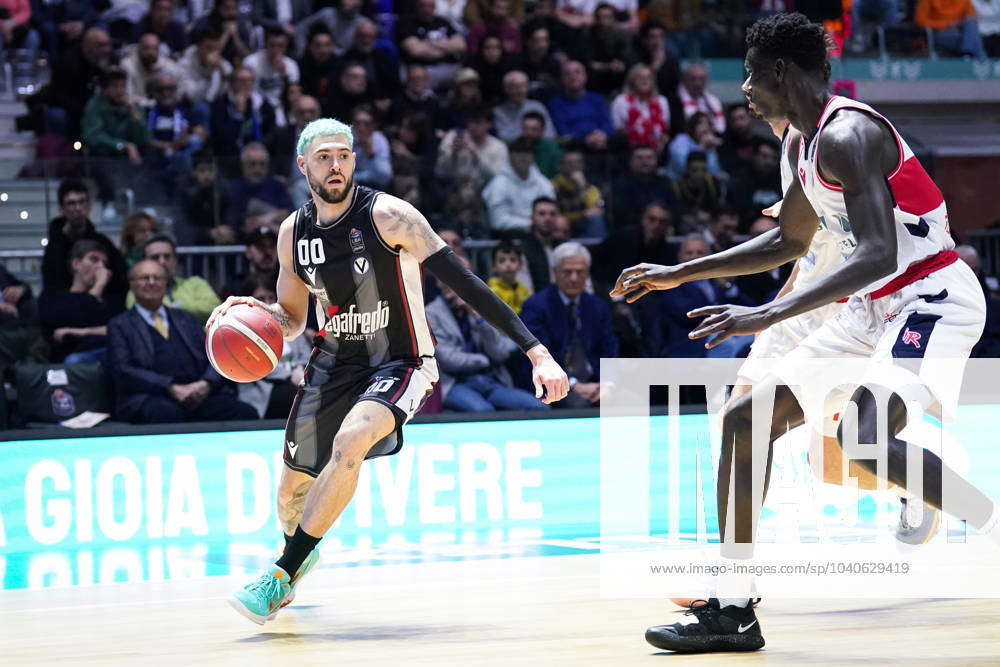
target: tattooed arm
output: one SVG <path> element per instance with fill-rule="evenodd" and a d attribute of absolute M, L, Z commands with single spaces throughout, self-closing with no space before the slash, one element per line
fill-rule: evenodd
<path fill-rule="evenodd" d="M 211 327 L 215 319 L 223 314 L 235 304 L 242 303 L 264 308 L 274 316 L 280 326 L 284 340 L 292 340 L 300 335 L 304 329 L 307 315 L 309 293 L 306 286 L 295 272 L 293 261 L 294 212 L 282 222 L 278 235 L 277 246 L 280 267 L 277 285 L 277 302 L 273 304 L 266 304 L 249 296 L 231 296 L 213 311 L 206 325 L 206 329 Z"/>
<path fill-rule="evenodd" d="M 532 362 L 536 396 L 549 404 L 562 399 L 568 391 L 568 379 L 562 368 L 554 361 L 549 352 L 527 328 L 512 310 L 457 258 L 444 242 L 432 229 L 424 217 L 411 204 L 389 195 L 381 194 L 373 207 L 373 217 L 377 231 L 389 247 L 410 253 L 441 281 L 452 289 L 477 313 L 499 331 L 515 342 Z"/>

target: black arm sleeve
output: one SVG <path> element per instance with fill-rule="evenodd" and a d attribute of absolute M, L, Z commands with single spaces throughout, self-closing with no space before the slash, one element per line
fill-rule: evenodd
<path fill-rule="evenodd" d="M 422 264 L 442 282 L 447 285 L 489 323 L 513 341 L 525 352 L 539 343 L 510 307 L 506 304 L 480 279 L 474 274 L 458 259 L 450 248 L 445 247 L 428 257 Z"/>

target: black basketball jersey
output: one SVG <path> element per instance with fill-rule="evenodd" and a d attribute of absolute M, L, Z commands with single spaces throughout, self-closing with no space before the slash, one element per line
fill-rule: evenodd
<path fill-rule="evenodd" d="M 433 342 L 424 312 L 420 264 L 407 250 L 390 248 L 375 229 L 371 210 L 380 192 L 357 184 L 349 208 L 338 218 L 326 224 L 318 224 L 315 205 L 312 199 L 297 211 L 294 226 L 293 262 L 296 273 L 316 297 L 319 328 L 315 345 L 322 351 L 334 357 L 336 363 L 377 366 L 391 361 L 433 356 Z"/>

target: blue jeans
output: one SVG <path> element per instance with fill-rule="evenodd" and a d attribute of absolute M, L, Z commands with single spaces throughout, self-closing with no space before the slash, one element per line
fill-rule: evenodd
<path fill-rule="evenodd" d="M 104 361 L 106 357 L 107 351 L 107 347 L 101 347 L 70 354 L 65 357 L 63 363 L 67 365 L 81 363 L 86 363 L 98 361 Z"/>
<path fill-rule="evenodd" d="M 504 385 L 491 374 L 478 374 L 458 380 L 445 397 L 443 403 L 444 408 L 462 412 L 486 412 L 505 409 L 518 410 L 546 409 L 550 407 L 537 399 L 529 392 Z"/>
<path fill-rule="evenodd" d="M 573 238 L 595 238 L 604 239 L 608 234 L 608 229 L 607 224 L 603 216 L 599 215 L 594 215 L 583 218 L 572 225 L 572 234 Z"/>
<path fill-rule="evenodd" d="M 973 18 L 969 18 L 956 25 L 944 30 L 934 30 L 934 38 L 936 47 L 947 51 L 980 59 L 985 57 L 982 41 L 977 20 Z"/>
<path fill-rule="evenodd" d="M 852 23 L 856 31 L 863 21 L 876 23 L 884 27 L 891 27 L 897 24 L 905 17 L 900 7 L 898 0 L 854 0 L 851 11 L 852 15 Z"/>

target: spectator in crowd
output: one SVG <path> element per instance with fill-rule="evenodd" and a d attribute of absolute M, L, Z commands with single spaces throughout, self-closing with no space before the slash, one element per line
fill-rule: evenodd
<path fill-rule="evenodd" d="M 492 13 L 491 5 L 494 0 L 467 0 L 461 10 L 461 18 L 458 23 L 471 27 L 485 20 Z M 526 19 L 524 0 L 509 0 L 509 5 L 508 14 L 515 23 L 520 24 Z M 451 10 L 448 14 L 453 15 L 455 10 Z"/>
<path fill-rule="evenodd" d="M 658 93 L 652 71 L 647 65 L 640 63 L 635 65 L 629 70 L 624 91 L 615 98 L 611 106 L 612 121 L 615 129 L 626 134 L 630 146 L 644 145 L 653 147 L 659 152 L 666 145 L 670 135 L 670 110 L 666 98 Z"/>
<path fill-rule="evenodd" d="M 594 24 L 594 11 L 595 3 L 591 0 L 556 0 L 555 13 L 559 21 L 574 30 L 576 38 L 583 39 L 585 35 L 584 29 L 588 28 Z"/>
<path fill-rule="evenodd" d="M 754 304 L 761 304 L 771 301 L 790 276 L 794 262 L 790 262 L 781 266 L 755 274 L 740 276 L 735 281 L 741 292 Z M 749 237 L 754 238 L 777 227 L 778 223 L 773 218 L 766 216 L 760 216 L 749 227 Z"/>
<path fill-rule="evenodd" d="M 164 234 L 158 234 L 148 239 L 144 247 L 146 260 L 152 260 L 163 266 L 166 272 L 167 279 L 164 295 L 160 297 L 168 307 L 181 309 L 191 314 L 200 322 L 205 323 L 212 310 L 222 302 L 207 281 L 198 276 L 182 277 L 178 271 L 179 258 L 176 251 L 176 244 L 172 238 Z M 134 282 L 125 305 L 130 308 L 134 305 L 138 296 L 134 291 Z M 139 262 L 133 268 L 140 266 L 143 262 Z"/>
<path fill-rule="evenodd" d="M 439 177 L 450 181 L 461 180 L 472 180 L 474 187 L 481 189 L 509 163 L 507 146 L 499 139 L 490 135 L 491 123 L 491 114 L 488 108 L 481 106 L 470 111 L 466 116 L 464 129 L 452 129 L 445 134 L 440 143 L 436 171 Z"/>
<path fill-rule="evenodd" d="M 754 143 L 753 155 L 749 166 L 741 171 L 732 175 L 727 195 L 729 202 L 740 214 L 743 229 L 748 228 L 751 222 L 758 218 L 762 210 L 767 208 L 782 198 L 780 170 L 780 145 L 773 137 L 758 137 Z"/>
<path fill-rule="evenodd" d="M 127 216 L 122 227 L 120 242 L 121 248 L 126 264 L 129 268 L 145 257 L 144 245 L 146 241 L 159 231 L 159 224 L 155 217 L 145 212 L 140 211 Z"/>
<path fill-rule="evenodd" d="M 276 232 L 282 221 L 295 207 L 287 190 L 282 183 L 270 175 L 270 159 L 266 148 L 262 143 L 254 142 L 244 147 L 240 155 L 241 176 L 229 182 L 229 189 L 233 202 L 225 223 L 239 235 L 248 233 L 260 227 L 270 227 Z M 357 139 L 354 147 L 358 148 Z"/>
<path fill-rule="evenodd" d="M 639 61 L 649 67 L 654 77 L 657 90 L 667 98 L 669 109 L 669 118 L 673 124 L 671 133 L 675 133 L 683 127 L 684 118 L 683 109 L 677 96 L 677 92 L 680 81 L 680 69 L 677 61 L 669 52 L 666 46 L 666 31 L 663 26 L 652 21 L 647 21 L 640 30 L 637 47 Z"/>
<path fill-rule="evenodd" d="M 636 146 L 631 149 L 628 173 L 614 181 L 612 188 L 612 227 L 618 229 L 638 224 L 641 213 L 648 204 L 655 201 L 672 206 L 674 200 L 673 185 L 670 180 L 657 174 L 657 153 L 653 148 L 646 146 Z"/>
<path fill-rule="evenodd" d="M 699 151 L 689 153 L 687 166 L 682 178 L 673 182 L 675 207 L 680 219 L 676 226 L 680 232 L 686 234 L 701 230 L 716 214 L 720 205 L 720 189 L 718 183 L 710 173 L 706 153 Z"/>
<path fill-rule="evenodd" d="M 726 110 L 726 131 L 721 145 L 718 150 L 721 166 L 726 172 L 731 174 L 739 171 L 751 163 L 754 147 L 754 140 L 762 134 L 757 131 L 758 124 L 751 115 L 747 103 L 736 103 L 728 106 Z"/>
<path fill-rule="evenodd" d="M 990 58 L 1000 58 L 1000 0 L 972 0 L 977 16 L 979 30 L 986 56 Z"/>
<path fill-rule="evenodd" d="M 276 129 L 267 137 L 265 144 L 271 157 L 270 166 L 273 175 L 283 180 L 290 191 L 294 188 L 294 183 L 305 178 L 298 169 L 296 161 L 298 136 L 308 123 L 319 118 L 321 112 L 319 103 L 315 98 L 309 95 L 303 95 L 296 101 L 290 124 Z"/>
<path fill-rule="evenodd" d="M 354 138 L 355 165 L 354 179 L 360 184 L 381 190 L 387 189 L 393 177 L 391 151 L 388 139 L 377 127 L 374 111 L 369 106 L 362 106 L 355 109 L 351 117 L 351 122 Z"/>
<path fill-rule="evenodd" d="M 520 313 L 523 304 L 532 294 L 531 290 L 518 280 L 518 275 L 524 267 L 524 261 L 520 249 L 509 240 L 505 238 L 492 250 L 492 259 L 491 276 L 488 281 L 488 285 L 495 294 L 500 298 L 516 313 Z"/>
<path fill-rule="evenodd" d="M 182 214 L 181 218 L 175 221 L 175 232 L 180 245 L 230 245 L 236 242 L 237 238 L 236 230 L 225 223 L 231 217 L 230 211 L 234 203 L 227 181 L 219 178 L 215 159 L 210 150 L 204 149 L 194 156 L 194 166 L 192 172 L 183 176 L 178 184 Z"/>
<path fill-rule="evenodd" d="M 913 21 L 919 26 L 933 30 L 935 48 L 943 50 L 952 55 L 982 59 L 985 55 L 976 17 L 976 11 L 971 0 L 917 0 Z"/>
<path fill-rule="evenodd" d="M 615 17 L 615 10 L 613 6 L 601 1 L 593 11 L 594 20 L 588 31 L 588 54 L 585 60 L 589 67 L 588 78 L 592 90 L 606 97 L 622 87 L 624 82 L 628 63 L 632 60 L 631 47 L 629 34 L 620 28 Z"/>
<path fill-rule="evenodd" d="M 702 63 L 691 63 L 686 65 L 683 71 L 682 81 L 678 88 L 678 95 L 683 106 L 684 117 L 687 118 L 700 111 L 708 116 L 713 130 L 716 134 L 721 135 L 726 131 L 726 120 L 721 103 L 717 97 L 708 91 L 709 75 L 707 68 Z"/>
<path fill-rule="evenodd" d="M 331 108 L 336 89 L 337 62 L 332 34 L 324 23 L 318 21 L 311 28 L 308 34 L 307 48 L 299 63 L 301 81 L 303 93 L 315 97 L 323 109 Z"/>
<path fill-rule="evenodd" d="M 192 421 L 247 420 L 258 418 L 253 407 L 239 401 L 231 384 L 223 379 L 209 363 L 205 349 L 205 336 L 201 322 L 187 311 L 167 306 L 164 301 L 169 274 L 161 263 L 144 259 L 133 267 L 129 276 L 136 305 L 112 319 L 108 326 L 108 366 L 116 391 L 115 418 L 134 423 L 171 423 Z"/>
<path fill-rule="evenodd" d="M 437 127 L 442 130 L 448 130 L 459 126 L 463 123 L 465 114 L 483 104 L 480 86 L 481 79 L 478 72 L 470 67 L 464 67 L 457 71 L 453 80 L 446 102 L 439 111 L 436 121 Z"/>
<path fill-rule="evenodd" d="M 54 1 L 33 3 L 31 17 L 33 27 L 40 33 L 42 48 L 48 53 L 51 63 L 62 62 L 63 51 L 70 50 L 78 45 L 86 27 L 96 23 L 98 8 L 92 0 L 60 0 Z"/>
<path fill-rule="evenodd" d="M 288 36 L 290 40 L 294 40 L 297 32 L 297 26 L 306 20 L 313 12 L 313 0 L 289 0 L 285 3 L 281 0 L 255 0 L 252 16 L 252 23 L 272 31 L 279 30 Z"/>
<path fill-rule="evenodd" d="M 271 29 L 266 36 L 264 49 L 252 53 L 243 60 L 242 65 L 254 73 L 256 89 L 270 104 L 276 113 L 275 123 L 281 127 L 286 124 L 281 102 L 282 92 L 289 83 L 298 83 L 300 79 L 300 71 L 297 63 L 288 54 L 290 38 L 283 30 Z"/>
<path fill-rule="evenodd" d="M 555 194 L 550 181 L 541 174 L 534 162 L 534 147 L 529 140 L 520 138 L 513 142 L 509 148 L 509 165 L 490 181 L 483 192 L 483 197 L 488 211 L 490 226 L 496 233 L 513 232 L 528 232 L 531 225 L 532 203 L 539 197 L 555 198 Z"/>
<path fill-rule="evenodd" d="M 371 105 L 374 101 L 374 95 L 365 68 L 358 63 L 347 63 L 341 69 L 338 77 L 336 90 L 329 105 L 325 111 L 327 115 L 336 118 L 349 118 L 356 107 L 364 105 Z"/>
<path fill-rule="evenodd" d="M 559 173 L 552 180 L 554 190 L 561 214 L 570 222 L 573 237 L 596 238 L 604 238 L 607 234 L 607 223 L 604 216 L 604 205 L 603 196 L 597 187 L 588 182 L 585 172 L 585 164 L 583 152 L 571 148 L 563 154 Z"/>
<path fill-rule="evenodd" d="M 153 97 L 150 91 L 150 85 L 155 77 L 163 73 L 176 75 L 177 65 L 167 57 L 161 55 L 159 37 L 153 33 L 145 33 L 139 38 L 138 43 L 128 48 L 126 56 L 122 59 L 121 64 L 127 75 L 127 95 L 130 103 L 143 107 L 151 107 L 154 103 Z"/>
<path fill-rule="evenodd" d="M 638 11 L 638 0 L 610 0 L 606 3 L 612 7 L 618 26 L 622 29 L 630 33 L 636 33 L 640 27 L 640 23 Z"/>
<path fill-rule="evenodd" d="M 590 275 L 591 259 L 589 251 L 578 242 L 570 241 L 557 247 L 553 253 L 555 283 L 538 292 L 526 301 L 520 315 L 526 325 L 565 370 L 569 378 L 570 394 L 556 405 L 562 408 L 583 408 L 598 405 L 601 396 L 600 379 L 600 359 L 618 357 L 618 343 L 613 332 L 611 313 L 604 301 L 584 291 Z"/>
<path fill-rule="evenodd" d="M 521 246 L 527 265 L 527 286 L 535 293 L 552 283 L 552 253 L 558 244 L 569 239 L 569 222 L 560 214 L 555 198 L 540 197 L 532 202 L 532 217 L 530 233 L 521 239 Z"/>
<path fill-rule="evenodd" d="M 503 84 L 505 98 L 503 102 L 495 107 L 493 111 L 493 118 L 496 135 L 503 141 L 508 142 L 512 141 L 522 134 L 522 119 L 527 112 L 536 112 L 542 116 L 545 138 L 556 139 L 556 133 L 546 108 L 540 101 L 528 99 L 529 87 L 529 78 L 524 72 L 516 70 L 508 72 L 504 77 Z"/>
<path fill-rule="evenodd" d="M 455 293 L 449 286 L 441 284 L 441 295 L 426 306 L 426 316 L 436 338 L 436 357 L 441 376 L 440 381 L 444 408 L 464 412 L 479 412 L 509 409 L 548 409 L 546 405 L 529 392 L 513 387 L 510 374 L 503 365 L 518 350 L 511 340 L 501 335 Z"/>
<path fill-rule="evenodd" d="M 390 141 L 392 155 L 394 178 L 394 192 L 419 209 L 439 210 L 441 190 L 435 174 L 437 149 L 431 121 L 425 114 L 419 112 L 405 117 L 398 129 L 396 137 Z"/>
<path fill-rule="evenodd" d="M 344 62 L 353 62 L 363 67 L 366 73 L 376 113 L 380 119 L 385 118 L 390 109 L 393 96 L 400 87 L 399 68 L 394 54 L 378 42 L 379 29 L 375 22 L 367 18 L 362 18 L 358 23 L 354 33 L 354 39 L 350 49 L 343 56 Z"/>
<path fill-rule="evenodd" d="M 234 65 L 240 63 L 251 51 L 250 47 L 253 43 L 253 26 L 249 15 L 242 15 L 239 8 L 238 0 L 215 0 L 211 12 L 195 21 L 191 31 L 194 35 L 205 30 L 221 33 L 221 56 Z"/>
<path fill-rule="evenodd" d="M 501 101 L 503 94 L 503 79 L 507 73 L 514 70 L 518 63 L 517 57 L 504 51 L 500 38 L 495 35 L 486 35 L 483 40 L 480 50 L 470 61 L 470 66 L 480 74 L 480 88 L 483 100 L 490 105 L 496 105 Z"/>
<path fill-rule="evenodd" d="M 263 141 L 275 125 L 275 111 L 269 102 L 255 90 L 255 75 L 249 68 L 240 67 L 233 70 L 228 91 L 217 98 L 211 108 L 210 124 L 211 132 L 210 137 L 213 151 L 219 159 L 238 155 L 248 143 Z"/>
<path fill-rule="evenodd" d="M 225 86 L 232 73 L 232 65 L 222 56 L 223 34 L 221 29 L 208 26 L 192 32 L 193 44 L 187 48 L 178 63 L 178 73 L 181 96 L 194 103 L 211 103 L 224 94 Z"/>
<path fill-rule="evenodd" d="M 29 358 L 31 349 L 41 337 L 37 325 L 37 305 L 28 286 L 0 265 L 0 373 L 5 368 Z"/>
<path fill-rule="evenodd" d="M 102 246 L 111 274 L 104 298 L 114 307 L 121 309 L 127 290 L 127 268 L 122 255 L 109 238 L 98 232 L 89 219 L 91 204 L 89 192 L 84 182 L 74 179 L 65 179 L 60 183 L 57 194 L 60 215 L 50 222 L 42 263 L 43 290 L 57 291 L 71 289 L 73 278 L 70 265 L 72 245 L 82 239 L 96 240 Z"/>
<path fill-rule="evenodd" d="M 244 253 L 247 261 L 247 270 L 231 277 L 223 288 L 222 299 L 232 296 L 243 295 L 250 295 L 250 291 L 245 291 L 245 286 L 250 283 L 259 284 L 272 290 L 276 289 L 278 273 L 277 238 L 276 232 L 268 227 L 262 227 L 253 230 L 247 235 Z"/>
<path fill-rule="evenodd" d="M 738 287 L 726 279 L 706 279 L 689 282 L 670 290 L 658 292 L 645 299 L 640 311 L 647 337 L 648 350 L 651 355 L 665 357 L 699 358 L 708 356 L 729 358 L 739 356 L 752 342 L 753 336 L 734 336 L 710 351 L 706 351 L 703 340 L 691 340 L 688 334 L 700 325 L 700 320 L 688 317 L 688 313 L 698 308 L 728 303 L 752 305 L 740 292 Z M 710 251 L 708 243 L 699 235 L 689 235 L 682 243 L 678 252 L 678 262 L 685 262 L 708 255 Z"/>
<path fill-rule="evenodd" d="M 208 135 L 207 122 L 203 106 L 196 106 L 179 100 L 177 79 L 171 74 L 165 72 L 158 75 L 150 84 L 155 103 L 147 112 L 145 122 L 150 137 L 149 164 L 150 168 L 167 176 L 164 183 L 168 191 L 172 193 L 176 180 L 179 176 L 190 172 L 193 166 L 193 155 L 203 147 Z"/>
<path fill-rule="evenodd" d="M 465 38 L 444 19 L 435 15 L 435 0 L 416 0 L 414 15 L 401 20 L 397 26 L 397 38 L 404 62 L 410 64 L 415 63 L 424 65 L 430 88 L 436 90 L 443 88 L 451 82 L 459 67 L 466 50 Z"/>
<path fill-rule="evenodd" d="M 410 64 L 405 67 L 405 82 L 402 91 L 393 101 L 392 112 L 393 123 L 397 126 L 401 124 L 404 118 L 419 113 L 432 120 L 438 116 L 439 110 L 439 102 L 434 92 L 430 87 L 426 68 L 418 64 Z"/>
<path fill-rule="evenodd" d="M 687 118 L 685 132 L 677 135 L 670 142 L 668 151 L 669 157 L 669 162 L 666 170 L 667 176 L 674 180 L 680 179 L 686 167 L 689 154 L 695 151 L 703 152 L 708 160 L 709 172 L 716 177 L 721 177 L 722 171 L 718 151 L 722 141 L 712 128 L 709 117 L 701 112 L 696 112 Z"/>
<path fill-rule="evenodd" d="M 674 232 L 670 210 L 662 203 L 650 202 L 643 210 L 639 225 L 626 227 L 615 231 L 596 248 L 594 254 L 594 281 L 600 287 L 595 287 L 595 291 L 607 292 L 613 286 L 620 272 L 626 268 L 645 262 L 671 266 L 676 263 L 676 248 L 668 242 L 668 237 Z"/>
<path fill-rule="evenodd" d="M 9 50 L 18 49 L 26 51 L 27 58 L 30 62 L 34 62 L 41 43 L 41 38 L 39 34 L 32 26 L 32 14 L 34 10 L 28 0 L 1 0 L 0 9 L 4 14 L 0 23 L 0 55 Z"/>
<path fill-rule="evenodd" d="M 521 123 L 521 138 L 527 139 L 534 147 L 535 162 L 542 174 L 551 179 L 557 174 L 562 157 L 562 151 L 556 140 L 545 136 L 545 132 L 548 125 L 545 117 L 537 111 L 529 111 L 524 114 Z"/>
<path fill-rule="evenodd" d="M 325 7 L 300 22 L 297 27 L 297 43 L 305 43 L 305 37 L 318 20 L 325 24 L 333 37 L 336 53 L 343 54 L 353 42 L 356 29 L 364 18 L 361 14 L 362 0 L 339 0 L 339 2 L 333 2 L 334 7 Z"/>
<path fill-rule="evenodd" d="M 525 38 L 522 56 L 522 69 L 528 77 L 532 89 L 546 97 L 557 89 L 561 76 L 561 63 L 551 49 L 550 30 L 541 22 L 531 22 L 525 29 Z"/>
<path fill-rule="evenodd" d="M 43 333 L 50 345 L 50 360 L 55 363 L 73 364 L 103 360 L 106 352 L 106 326 L 112 317 L 123 309 L 121 302 L 104 299 L 112 275 L 108 265 L 108 258 L 101 243 L 92 239 L 82 239 L 74 242 L 70 256 L 70 265 L 73 277 L 73 281 L 69 289 L 44 290 L 39 299 L 39 318 Z"/>
<path fill-rule="evenodd" d="M 284 342 L 282 356 L 274 370 L 262 379 L 255 382 L 238 383 L 238 396 L 240 401 L 253 407 L 259 416 L 266 419 L 287 419 L 297 391 L 303 380 L 305 369 L 312 352 L 312 344 L 306 335 Z M 237 291 L 268 304 L 274 304 L 277 300 L 275 283 L 262 276 L 252 276 L 245 281 Z"/>
<path fill-rule="evenodd" d="M 578 61 L 568 61 L 563 64 L 561 78 L 563 91 L 551 99 L 549 103 L 550 114 L 558 134 L 562 137 L 582 142 L 588 149 L 598 151 L 606 149 L 609 138 L 613 130 L 610 113 L 607 103 L 601 95 L 586 89 L 587 75 L 583 65 Z"/>
<path fill-rule="evenodd" d="M 511 15 L 511 0 L 491 0 L 481 20 L 471 25 L 466 36 L 468 52 L 471 57 L 477 55 L 484 40 L 488 36 L 496 36 L 501 40 L 503 51 L 514 54 L 521 52 L 521 35 L 518 25 Z"/>
<path fill-rule="evenodd" d="M 709 244 L 712 253 L 719 253 L 736 245 L 735 235 L 739 232 L 739 214 L 737 210 L 731 207 L 722 207 L 708 224 L 703 233 L 703 237 Z"/>
<path fill-rule="evenodd" d="M 174 0 L 151 0 L 149 4 L 149 10 L 135 26 L 133 33 L 132 41 L 140 40 L 143 35 L 152 34 L 158 38 L 158 42 L 166 46 L 172 55 L 180 53 L 188 46 L 188 37 L 184 25 L 180 22 L 174 19 L 175 5 Z"/>
<path fill-rule="evenodd" d="M 47 90 L 47 101 L 49 106 L 46 116 L 47 131 L 71 138 L 78 136 L 85 105 L 98 89 L 98 76 L 102 70 L 118 62 L 112 52 L 110 35 L 103 28 L 94 26 L 87 29 L 78 46 L 64 52 L 62 60 L 56 62 L 52 69 L 52 78 Z"/>
<path fill-rule="evenodd" d="M 127 157 L 132 166 L 140 166 L 143 161 L 143 153 L 149 145 L 149 134 L 140 110 L 129 102 L 126 89 L 127 75 L 120 67 L 112 67 L 100 72 L 100 94 L 91 98 L 85 107 L 82 125 L 82 138 L 87 155 L 93 157 Z M 111 195 L 101 199 L 110 200 Z"/>

